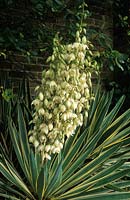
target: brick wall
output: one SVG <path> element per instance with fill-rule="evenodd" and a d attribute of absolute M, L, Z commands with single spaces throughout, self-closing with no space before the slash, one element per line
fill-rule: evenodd
<path fill-rule="evenodd" d="M 113 38 L 113 16 L 112 11 L 113 13 L 113 8 L 112 1 L 104 0 L 87 0 L 89 8 L 89 10 L 92 14 L 88 21 L 89 26 L 90 26 L 94 27 L 98 32 L 98 30 L 101 31 L 107 35 L 111 37 L 109 38 Z"/>
<path fill-rule="evenodd" d="M 13 55 L 8 56 L 6 60 L 2 59 L 0 61 L 0 70 L 2 75 L 2 73 L 6 74 L 6 77 L 8 77 L 8 81 L 10 81 L 12 82 L 12 86 L 15 91 L 21 81 L 24 77 L 29 79 L 31 88 L 32 91 L 33 89 L 36 85 L 40 83 L 40 82 L 43 66 L 42 62 L 43 58 L 39 57 L 32 57 L 32 59 L 28 60 L 26 56 L 21 55 L 17 54 L 13 54 Z"/>
<path fill-rule="evenodd" d="M 39 85 L 41 77 L 42 71 L 42 69 L 47 67 L 45 63 L 45 57 L 32 57 L 29 59 L 25 56 L 18 54 L 14 53 L 10 55 L 8 55 L 7 59 L 0 59 L 0 70 L 2 73 L 6 73 L 8 77 L 8 79 L 12 81 L 13 87 L 15 89 L 24 76 L 28 77 L 30 81 L 31 88 L 32 92 L 34 88 L 38 83 Z M 108 3 L 107 4 L 105 0 L 88 0 L 87 2 L 89 6 L 89 10 L 92 12 L 92 16 L 88 19 L 88 23 L 89 27 L 93 27 L 97 30 L 102 31 L 112 38 L 112 22 L 113 24 L 112 15 L 112 5 Z M 103 74 L 102 78 L 106 80 L 111 76 L 108 70 L 105 70 L 101 73 Z M 55 26 L 58 26 L 58 28 L 62 27 L 63 24 L 61 23 L 62 19 L 55 21 Z M 53 17 L 51 23 L 51 19 L 49 19 L 49 22 L 51 26 L 53 25 L 54 21 Z"/>

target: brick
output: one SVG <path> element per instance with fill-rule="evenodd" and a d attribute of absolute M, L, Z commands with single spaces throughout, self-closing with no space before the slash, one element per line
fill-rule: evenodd
<path fill-rule="evenodd" d="M 37 64 L 37 57 L 35 56 L 31 56 L 28 61 L 30 62 L 28 63 Z"/>
<path fill-rule="evenodd" d="M 37 71 L 35 72 L 39 71 L 42 71 L 43 65 L 37 64 L 39 65 L 33 64 L 24 64 L 24 70 L 29 71 Z"/>
<path fill-rule="evenodd" d="M 11 70 L 12 68 L 12 63 L 7 61 L 2 61 L 4 62 L 0 62 L 0 70 Z"/>
<path fill-rule="evenodd" d="M 42 64 L 42 66 L 45 62 L 46 58 L 41 57 L 37 57 L 37 64 Z"/>
<path fill-rule="evenodd" d="M 29 78 L 35 80 L 33 79 L 37 79 L 37 73 L 31 72 L 20 70 L 12 70 L 10 71 L 9 72 L 9 77 L 16 79 L 23 79 L 25 77 Z"/>
<path fill-rule="evenodd" d="M 11 57 L 12 61 L 15 62 L 13 61 L 20 63 L 27 63 L 28 62 L 27 57 L 28 56 L 20 55 L 15 54 L 14 57 L 12 54 Z"/>
<path fill-rule="evenodd" d="M 21 72 L 22 71 L 24 70 L 24 64 L 22 63 L 13 62 L 12 65 L 12 69 L 14 70 L 18 70 L 18 68 Z"/>
<path fill-rule="evenodd" d="M 12 78 L 17 78 L 17 79 L 21 78 L 25 76 L 25 72 L 19 70 L 15 71 L 16 70 L 12 70 L 9 72 L 9 76 Z"/>
<path fill-rule="evenodd" d="M 41 72 L 37 73 L 38 80 L 39 79 L 43 78 L 42 77 L 42 72 Z"/>

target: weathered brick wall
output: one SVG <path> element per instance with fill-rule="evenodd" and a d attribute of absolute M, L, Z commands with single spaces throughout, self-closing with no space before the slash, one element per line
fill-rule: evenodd
<path fill-rule="evenodd" d="M 45 64 L 45 57 L 32 57 L 28 60 L 27 56 L 25 56 L 14 53 L 15 54 L 9 55 L 8 55 L 7 59 L 4 59 L 0 58 L 0 71 L 6 73 L 8 77 L 8 79 L 12 81 L 13 87 L 15 89 L 24 76 L 28 77 L 30 81 L 31 89 L 33 92 L 33 89 L 36 85 L 40 83 L 41 76 L 42 72 L 42 69 L 47 67 Z M 88 19 L 88 23 L 89 27 L 93 27 L 94 28 L 98 31 L 102 31 L 112 38 L 112 32 L 113 28 L 112 23 L 113 23 L 112 14 L 112 5 L 108 3 L 107 4 L 105 0 L 88 0 L 87 2 L 89 6 L 89 10 L 92 12 L 92 16 Z M 52 22 L 50 17 L 48 24 L 49 22 L 52 27 L 54 25 L 53 24 L 59 28 L 63 26 L 62 22 L 62 18 L 56 21 L 52 18 Z M 111 76 L 108 70 L 104 70 L 102 73 L 102 79 L 106 80 Z"/>
<path fill-rule="evenodd" d="M 89 10 L 92 14 L 90 18 L 88 19 L 88 23 L 91 28 L 91 26 L 94 27 L 97 31 L 101 31 L 111 38 L 113 38 L 113 8 L 112 1 L 104 0 L 87 0 L 89 8 Z"/>
<path fill-rule="evenodd" d="M 36 85 L 40 83 L 42 73 L 43 65 L 43 61 L 44 59 L 40 57 L 34 57 L 30 58 L 30 60 L 25 56 L 17 54 L 13 54 L 13 55 L 8 56 L 6 60 L 2 59 L 0 61 L 0 68 L 1 74 L 4 73 L 6 73 L 6 77 L 8 77 L 8 81 L 10 81 L 12 82 L 12 86 L 14 90 L 18 87 L 19 83 L 24 77 L 29 79 L 31 88 L 32 91 L 33 89 Z M 45 64 L 44 67 L 46 67 Z"/>

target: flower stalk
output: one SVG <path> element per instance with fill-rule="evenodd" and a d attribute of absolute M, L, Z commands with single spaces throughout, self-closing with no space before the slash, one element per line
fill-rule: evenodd
<path fill-rule="evenodd" d="M 47 159 L 51 159 L 51 154 L 59 153 L 63 147 L 66 136 L 68 138 L 74 134 L 77 127 L 82 126 L 84 121 L 84 116 L 88 117 L 87 114 L 89 107 L 90 99 L 92 98 L 91 91 L 92 84 L 91 79 L 91 75 L 93 71 L 96 71 L 97 67 L 97 63 L 93 62 L 92 51 L 90 50 L 91 44 L 87 40 L 86 36 L 79 37 L 81 32 L 77 31 L 76 36 L 76 40 L 73 44 L 62 45 L 57 37 L 54 40 L 54 47 L 52 56 L 49 57 L 47 61 L 49 64 L 49 69 L 43 71 L 42 76 L 42 82 L 40 86 L 36 87 L 36 91 L 37 95 L 32 103 L 35 109 L 32 122 L 34 125 L 33 129 L 29 131 L 29 140 L 34 146 L 37 152 L 41 154 L 42 160 Z"/>

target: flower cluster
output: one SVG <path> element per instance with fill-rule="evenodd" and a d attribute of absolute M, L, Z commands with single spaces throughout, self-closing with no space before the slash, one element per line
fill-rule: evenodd
<path fill-rule="evenodd" d="M 34 146 L 37 152 L 41 153 L 43 159 L 51 159 L 51 154 L 59 153 L 63 147 L 65 137 L 69 138 L 70 136 L 74 134 L 77 127 L 82 126 L 83 122 L 83 116 L 87 117 L 89 106 L 89 102 L 91 97 L 90 93 L 91 83 L 91 77 L 92 65 L 90 57 L 87 53 L 92 54 L 89 49 L 87 40 L 84 35 L 81 39 L 78 31 L 76 41 L 72 44 L 65 45 L 61 45 L 58 40 L 55 40 L 55 44 L 52 56 L 48 58 L 48 62 L 50 62 L 49 69 L 43 71 L 42 80 L 41 86 L 36 87 L 37 96 L 32 103 L 35 107 L 35 111 L 32 122 L 34 125 L 34 129 L 29 131 L 29 140 Z"/>

